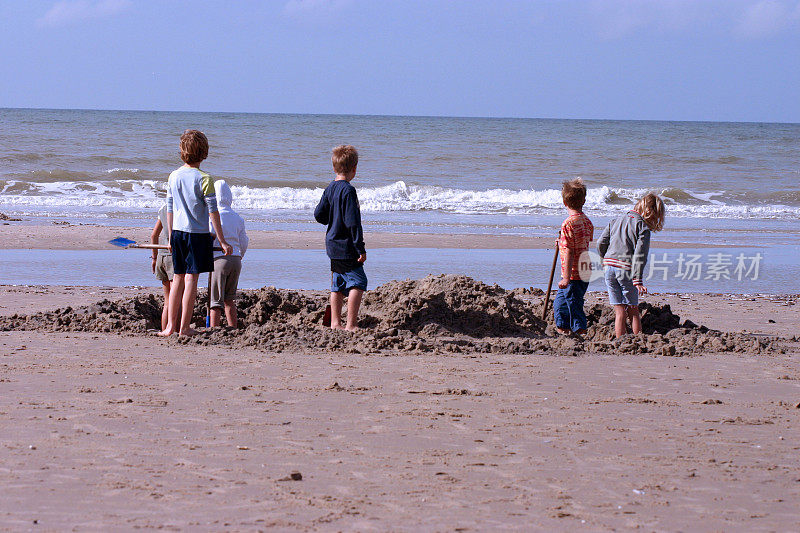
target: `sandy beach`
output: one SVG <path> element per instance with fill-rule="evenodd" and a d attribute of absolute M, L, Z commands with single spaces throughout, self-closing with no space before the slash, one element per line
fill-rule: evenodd
<path fill-rule="evenodd" d="M 355 338 L 330 332 L 317 325 L 327 294 L 319 291 L 245 290 L 240 314 L 249 328 L 235 333 L 224 330 L 188 341 L 155 338 L 152 319 L 161 301 L 154 287 L 0 285 L 0 444 L 5 495 L 0 504 L 0 527 L 13 530 L 111 529 L 357 531 L 614 530 L 636 528 L 651 530 L 788 530 L 797 524 L 800 492 L 800 370 L 798 295 L 649 294 L 651 335 L 618 344 L 608 338 L 606 295 L 595 290 L 586 296 L 594 325 L 585 343 L 561 338 L 539 320 L 540 290 L 505 291 L 460 276 L 391 283 L 367 294 L 362 321 L 368 329 Z M 148 243 L 149 229 L 53 221 L 49 224 L 14 221 L 0 226 L 0 249 L 106 251 L 109 238 L 120 235 Z M 410 233 L 370 233 L 371 248 L 515 250 L 552 248 L 550 239 L 504 235 Z M 318 231 L 250 231 L 252 249 L 307 250 L 323 248 Z M 654 240 L 654 249 L 701 248 L 705 245 Z"/>
<path fill-rule="evenodd" d="M 129 0 L 9 1 L 3 11 L 4 73 L 0 117 L 0 531 L 353 532 L 800 532 L 800 69 L 800 0 L 662 1 L 375 2 L 343 0 L 280 0 L 269 2 L 140 2 Z"/>
<path fill-rule="evenodd" d="M 1 332 L 0 426 L 4 496 L 0 502 L 0 522 L 7 529 L 199 529 L 331 531 L 350 530 L 451 531 L 510 530 L 614 530 L 640 527 L 650 530 L 789 530 L 798 522 L 800 420 L 800 347 L 787 341 L 788 352 L 756 355 L 730 353 L 685 357 L 585 353 L 576 358 L 542 354 L 406 352 L 372 353 L 269 351 L 163 340 L 144 334 L 39 331 Z M 800 330 L 796 299 L 697 295 L 652 295 L 651 303 L 668 303 L 685 318 L 727 331 L 773 335 Z M 91 304 L 103 298 L 129 298 L 149 291 L 138 288 L 1 287 L 3 316 Z"/>

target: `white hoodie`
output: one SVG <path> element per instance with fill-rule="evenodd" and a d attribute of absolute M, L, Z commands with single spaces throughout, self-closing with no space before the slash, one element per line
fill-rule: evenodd
<path fill-rule="evenodd" d="M 216 180 L 214 184 L 223 234 L 227 242 L 232 246 L 233 250 L 231 255 L 236 256 L 244 257 L 249 243 L 249 239 L 245 231 L 245 223 L 241 216 L 231 208 L 232 198 L 232 193 L 230 188 L 224 180 Z M 220 250 L 213 253 L 215 258 L 224 255 Z M 214 244 L 215 247 L 221 247 L 219 242 L 215 237 Z M 214 234 L 213 226 L 210 225 L 210 232 Z"/>

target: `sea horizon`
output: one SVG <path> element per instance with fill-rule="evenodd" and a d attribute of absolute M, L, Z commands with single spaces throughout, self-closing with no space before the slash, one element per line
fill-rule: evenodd
<path fill-rule="evenodd" d="M 570 121 L 627 122 L 685 123 L 712 124 L 754 124 L 777 125 L 800 125 L 800 122 L 749 120 L 676 119 L 656 118 L 563 117 L 533 116 L 468 115 L 404 114 L 382 113 L 346 113 L 249 111 L 215 110 L 208 111 L 169 109 L 151 109 L 79 108 L 39 107 L 0 107 L 0 111 L 7 110 L 54 111 L 119 112 L 164 113 L 205 114 L 231 114 L 281 116 L 357 117 L 416 118 L 515 120 Z"/>

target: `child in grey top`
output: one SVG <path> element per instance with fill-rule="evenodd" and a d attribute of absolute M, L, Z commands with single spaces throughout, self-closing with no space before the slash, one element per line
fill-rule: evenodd
<path fill-rule="evenodd" d="M 641 320 L 638 307 L 639 294 L 646 294 L 647 290 L 642 281 L 644 269 L 648 258 L 651 232 L 663 229 L 665 210 L 663 201 L 655 194 L 649 193 L 640 200 L 631 211 L 611 222 L 604 230 L 598 242 L 598 252 L 603 259 L 609 302 L 615 309 L 615 333 L 617 338 L 627 334 L 627 317 L 631 322 L 631 329 L 634 334 L 641 333 Z"/>

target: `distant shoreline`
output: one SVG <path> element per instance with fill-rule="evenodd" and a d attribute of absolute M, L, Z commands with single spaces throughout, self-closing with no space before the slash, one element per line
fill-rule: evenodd
<path fill-rule="evenodd" d="M 67 111 L 86 112 L 130 113 L 200 114 L 217 115 L 247 115 L 346 117 L 416 118 L 427 119 L 504 120 L 561 121 L 594 122 L 632 122 L 724 124 L 753 124 L 796 125 L 800 122 L 770 121 L 725 120 L 693 119 L 637 118 L 577 117 L 486 116 L 482 115 L 438 115 L 416 114 L 392 114 L 368 113 L 364 114 L 342 113 L 307 112 L 282 112 L 215 110 L 199 110 L 153 109 L 105 109 L 83 108 L 19 107 L 0 107 L 0 111 L 47 111 L 62 112 Z"/>

